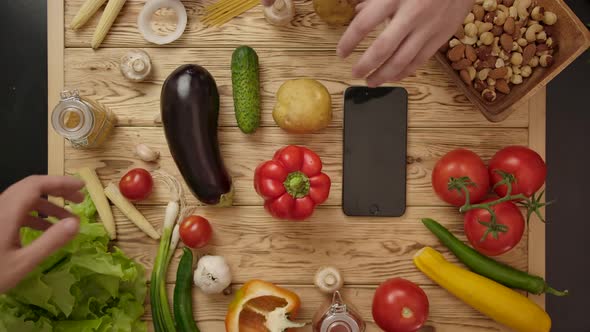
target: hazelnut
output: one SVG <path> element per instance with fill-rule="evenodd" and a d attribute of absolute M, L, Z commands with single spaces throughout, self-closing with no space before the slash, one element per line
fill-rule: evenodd
<path fill-rule="evenodd" d="M 520 75 L 525 78 L 530 77 L 532 73 L 532 68 L 528 65 L 526 65 L 521 67 L 521 73 Z"/>
<path fill-rule="evenodd" d="M 473 23 L 475 19 L 475 15 L 471 12 L 465 17 L 463 24 Z"/>
<path fill-rule="evenodd" d="M 496 93 L 490 89 L 487 88 L 483 90 L 481 94 L 484 100 L 488 102 L 492 102 L 496 100 Z"/>
<path fill-rule="evenodd" d="M 549 11 L 545 11 L 544 14 L 543 21 L 545 24 L 550 26 L 555 24 L 557 21 L 557 15 L 554 13 Z"/>
<path fill-rule="evenodd" d="M 497 15 L 496 12 L 488 12 L 484 17 L 484 22 L 494 24 L 494 21 Z"/>
<path fill-rule="evenodd" d="M 531 12 L 531 18 L 534 20 L 539 21 L 543 20 L 544 16 L 544 12 L 545 12 L 544 8 L 540 6 L 535 6 Z"/>
<path fill-rule="evenodd" d="M 519 38 L 517 41 L 518 45 L 522 47 L 526 47 L 528 45 L 528 41 L 527 40 L 523 38 Z"/>
<path fill-rule="evenodd" d="M 489 74 L 491 70 L 490 68 L 485 68 L 481 70 L 477 73 L 477 78 L 483 81 L 487 79 Z"/>
<path fill-rule="evenodd" d="M 547 67 L 552 65 L 553 63 L 553 57 L 554 56 L 546 54 L 548 55 L 542 55 L 539 60 L 539 65 L 540 63 L 541 67 Z"/>
<path fill-rule="evenodd" d="M 484 32 L 480 37 L 480 41 L 485 45 L 490 45 L 493 43 L 494 37 L 492 33 L 488 31 L 489 32 Z"/>
<path fill-rule="evenodd" d="M 465 25 L 464 29 L 464 33 L 466 36 L 473 37 L 477 35 L 478 34 L 478 30 L 477 26 L 473 23 L 469 23 Z"/>
<path fill-rule="evenodd" d="M 495 86 L 496 82 L 496 80 L 490 77 L 488 77 L 486 81 L 489 87 L 490 86 Z"/>
<path fill-rule="evenodd" d="M 494 11 L 497 9 L 497 1 L 495 0 L 484 0 L 483 4 L 482 5 L 484 10 L 489 11 L 487 12 Z"/>
<path fill-rule="evenodd" d="M 519 66 L 513 66 L 511 67 L 512 69 L 513 75 L 520 75 L 521 71 L 521 67 Z"/>
<path fill-rule="evenodd" d="M 501 93 L 506 94 L 510 93 L 510 88 L 507 81 L 503 79 L 498 79 L 500 80 L 496 80 L 496 84 L 495 85 L 496 91 L 500 92 Z"/>
<path fill-rule="evenodd" d="M 523 60 L 523 57 L 521 53 L 515 52 L 513 52 L 510 61 L 513 65 L 521 65 Z"/>
<path fill-rule="evenodd" d="M 528 65 L 532 67 L 533 68 L 537 67 L 539 64 L 539 58 L 538 56 L 534 56 L 529 62 Z"/>
<path fill-rule="evenodd" d="M 511 83 L 517 85 L 522 84 L 523 80 L 523 77 L 521 75 L 517 74 L 513 74 L 510 81 Z"/>

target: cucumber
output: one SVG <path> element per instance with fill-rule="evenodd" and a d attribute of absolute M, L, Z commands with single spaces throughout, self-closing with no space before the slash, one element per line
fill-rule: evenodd
<path fill-rule="evenodd" d="M 183 255 L 178 266 L 176 282 L 174 290 L 174 299 L 173 301 L 174 315 L 176 322 L 176 326 L 179 332 L 199 332 L 199 331 L 193 318 L 192 301 L 192 283 L 193 271 L 192 267 L 193 259 L 192 251 L 185 247 Z"/>
<path fill-rule="evenodd" d="M 538 295 L 544 293 L 560 296 L 568 295 L 568 291 L 559 291 L 552 288 L 546 283 L 544 279 L 513 268 L 505 264 L 501 263 L 481 254 L 465 244 L 439 223 L 432 219 L 426 218 L 421 221 L 459 260 L 474 272 L 493 280 L 508 287 L 519 289 Z"/>
<path fill-rule="evenodd" d="M 235 114 L 238 125 L 242 132 L 249 134 L 254 133 L 259 126 L 260 122 L 260 92 L 259 65 L 258 56 L 254 50 L 247 46 L 240 46 L 233 52 L 231 65 L 233 94 Z"/>

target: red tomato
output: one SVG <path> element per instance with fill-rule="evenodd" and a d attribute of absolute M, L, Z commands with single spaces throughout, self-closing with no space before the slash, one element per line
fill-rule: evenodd
<path fill-rule="evenodd" d="M 181 239 L 185 245 L 191 248 L 202 248 L 208 244 L 212 236 L 212 228 L 208 220 L 202 217 L 194 215 L 191 215 L 183 220 L 179 228 L 179 233 Z"/>
<path fill-rule="evenodd" d="M 455 206 L 460 206 L 464 205 L 466 200 L 463 192 L 448 189 L 448 184 L 451 177 L 455 178 L 468 177 L 475 184 L 467 187 L 470 194 L 470 203 L 476 203 L 482 201 L 488 193 L 489 189 L 489 177 L 487 169 L 480 157 L 472 151 L 464 149 L 457 149 L 448 153 L 437 162 L 432 173 L 432 182 L 433 188 L 437 195 L 444 201 Z"/>
<path fill-rule="evenodd" d="M 482 239 L 488 227 L 479 222 L 490 222 L 491 216 L 487 210 L 483 209 L 476 209 L 468 211 L 464 216 L 464 225 L 465 233 L 469 241 L 474 248 L 481 253 L 490 256 L 496 256 L 507 252 L 517 245 L 523 236 L 525 225 L 525 221 L 520 209 L 512 202 L 508 201 L 492 206 L 492 210 L 496 213 L 497 223 L 507 227 L 506 232 L 497 231 L 498 238 L 496 239 L 490 231 L 482 242 Z M 495 199 L 489 199 L 483 202 L 488 202 Z"/>
<path fill-rule="evenodd" d="M 153 179 L 151 175 L 147 170 L 141 168 L 137 168 L 131 170 L 124 175 L 121 179 L 119 183 L 119 188 L 123 196 L 132 201 L 140 201 L 145 199 L 149 197 L 152 192 L 153 188 Z"/>
<path fill-rule="evenodd" d="M 502 176 L 495 171 L 499 170 L 514 175 L 516 180 L 512 185 L 512 195 L 523 194 L 528 197 L 530 197 L 543 186 L 546 178 L 547 171 L 546 164 L 538 153 L 526 147 L 520 146 L 509 146 L 499 151 L 494 155 L 489 164 L 489 171 L 492 184 L 496 184 L 502 180 Z M 493 190 L 500 196 L 505 196 L 507 192 L 507 185 L 500 185 Z"/>
<path fill-rule="evenodd" d="M 427 320 L 429 309 L 429 301 L 424 291 L 418 286 L 412 282 L 401 278 L 394 278 L 386 281 L 379 286 L 376 291 L 373 299 L 372 312 L 374 320 L 380 328 L 387 332 L 414 332 L 421 328 Z"/>

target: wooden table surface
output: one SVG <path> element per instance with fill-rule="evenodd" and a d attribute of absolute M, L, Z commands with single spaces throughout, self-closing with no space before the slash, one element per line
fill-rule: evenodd
<path fill-rule="evenodd" d="M 189 16 L 187 29 L 180 40 L 166 47 L 157 48 L 143 40 L 137 29 L 136 20 L 145 0 L 128 0 L 100 50 L 94 52 L 89 45 L 99 14 L 77 33 L 65 28 L 84 0 L 50 0 L 48 5 L 49 43 L 49 109 L 57 103 L 60 90 L 76 88 L 84 95 L 103 103 L 117 114 L 119 122 L 110 140 L 99 150 L 75 150 L 49 130 L 49 171 L 53 174 L 72 174 L 81 166 L 95 166 L 103 184 L 118 180 L 130 167 L 164 170 L 181 179 L 168 150 L 162 128 L 153 123 L 158 112 L 161 85 L 169 73 L 181 64 L 194 63 L 205 66 L 217 80 L 221 96 L 220 137 L 222 154 L 236 186 L 235 206 L 223 209 L 202 207 L 197 212 L 210 220 L 214 228 L 213 243 L 202 253 L 220 254 L 228 259 L 234 274 L 234 288 L 255 277 L 282 285 L 297 292 L 302 299 L 301 320 L 308 321 L 325 298 L 311 285 L 317 267 L 328 264 L 340 267 L 346 282 L 344 296 L 357 307 L 368 322 L 368 331 L 379 331 L 372 321 L 371 306 L 373 292 L 379 283 L 391 277 L 403 277 L 422 285 L 429 297 L 431 310 L 428 325 L 439 331 L 496 331 L 504 328 L 464 304 L 428 279 L 414 267 L 411 258 L 424 245 L 434 246 L 453 262 L 458 262 L 419 221 L 423 216 L 437 219 L 463 238 L 461 215 L 435 197 L 430 184 L 431 171 L 437 159 L 454 148 L 467 147 L 488 160 L 498 149 L 511 144 L 529 145 L 543 155 L 545 147 L 545 89 L 502 123 L 490 123 L 473 107 L 432 59 L 415 74 L 399 83 L 409 91 L 407 213 L 401 218 L 347 218 L 341 210 L 343 93 L 348 86 L 364 82 L 350 79 L 351 65 L 358 59 L 368 41 L 349 59 L 341 60 L 335 54 L 335 48 L 343 29 L 325 26 L 313 12 L 310 0 L 296 1 L 298 15 L 289 27 L 278 28 L 267 25 L 259 6 L 219 28 L 206 28 L 198 21 L 204 5 L 213 0 L 183 0 Z M 321 156 L 333 184 L 329 199 L 308 222 L 295 223 L 275 221 L 264 211 L 252 185 L 254 168 L 262 161 L 271 158 L 274 151 L 287 144 L 308 145 Z M 313 77 L 326 85 L 333 97 L 334 120 L 329 128 L 312 135 L 288 135 L 275 125 L 271 116 L 275 92 L 286 79 Z M 243 135 L 236 126 L 231 99 L 230 61 L 232 50 L 243 43 L 256 48 L 260 58 L 262 89 L 262 127 L 252 136 Z M 544 228 L 534 221 L 518 247 L 499 259 L 517 268 L 544 275 Z M 151 270 L 159 243 L 145 236 L 115 208 L 118 236 L 115 244 Z M 195 316 L 202 331 L 224 331 L 223 322 L 230 296 L 206 296 L 195 290 Z M 144 48 L 152 57 L 155 73 L 146 83 L 129 83 L 119 74 L 118 61 L 130 48 Z M 167 199 L 164 191 L 157 188 L 155 194 L 137 207 L 156 228 L 160 229 Z M 134 145 L 145 142 L 163 154 L 157 164 L 144 163 L 133 156 Z M 162 31 L 171 31 L 175 27 L 169 13 L 161 13 L 155 28 Z M 168 281 L 172 290 L 180 250 L 171 264 Z M 187 193 L 188 204 L 197 205 L 196 199 Z M 533 297 L 539 304 L 544 305 L 544 297 Z M 145 318 L 151 320 L 148 302 Z"/>

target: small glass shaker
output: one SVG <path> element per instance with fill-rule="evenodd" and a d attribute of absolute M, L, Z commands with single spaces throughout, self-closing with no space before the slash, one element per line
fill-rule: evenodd
<path fill-rule="evenodd" d="M 364 322 L 358 313 L 343 301 L 340 292 L 336 291 L 333 295 L 332 301 L 324 304 L 316 314 L 312 324 L 314 332 L 364 332 L 366 327 Z"/>

